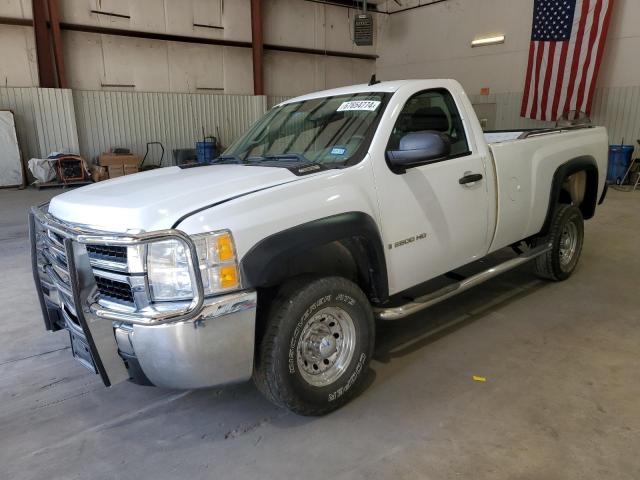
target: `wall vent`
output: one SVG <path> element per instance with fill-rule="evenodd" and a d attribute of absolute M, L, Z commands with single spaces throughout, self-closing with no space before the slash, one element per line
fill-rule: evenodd
<path fill-rule="evenodd" d="M 365 12 L 366 13 L 359 13 L 354 16 L 354 41 L 357 46 L 369 46 L 373 45 L 373 15 Z"/>

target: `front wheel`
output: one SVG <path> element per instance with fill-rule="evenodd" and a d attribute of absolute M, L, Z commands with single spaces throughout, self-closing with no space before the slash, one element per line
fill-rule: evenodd
<path fill-rule="evenodd" d="M 576 206 L 563 204 L 557 206 L 554 213 L 549 233 L 546 237 L 537 239 L 536 246 L 544 243 L 551 244 L 551 250 L 535 259 L 535 272 L 543 278 L 555 281 L 561 281 L 567 279 L 573 272 L 578 262 L 582 250 L 584 234 L 584 227 L 582 213 Z"/>
<path fill-rule="evenodd" d="M 269 310 L 265 328 L 256 355 L 254 381 L 261 392 L 274 403 L 302 415 L 324 415 L 347 403 L 357 392 L 372 354 L 374 342 L 374 324 L 372 311 L 366 296 L 355 284 L 341 277 L 327 277 L 306 281 L 297 281 L 283 287 Z"/>

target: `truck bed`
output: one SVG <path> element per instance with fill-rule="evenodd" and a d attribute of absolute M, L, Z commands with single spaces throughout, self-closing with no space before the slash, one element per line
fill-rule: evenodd
<path fill-rule="evenodd" d="M 489 144 L 493 144 L 525 139 L 533 136 L 562 133 L 589 128 L 596 128 L 590 125 L 578 125 L 576 126 L 562 127 L 539 129 L 500 130 L 493 130 L 484 132 L 485 141 Z"/>
<path fill-rule="evenodd" d="M 543 225 L 547 212 L 553 173 L 563 164 L 575 158 L 589 157 L 596 160 L 599 172 L 606 172 L 608 138 L 606 128 L 586 126 L 549 129 L 503 131 L 485 133 L 493 159 L 497 189 L 497 216 L 496 227 L 490 251 L 495 251 L 539 232 Z M 601 174 L 598 183 L 598 199 L 604 187 L 605 177 Z"/>

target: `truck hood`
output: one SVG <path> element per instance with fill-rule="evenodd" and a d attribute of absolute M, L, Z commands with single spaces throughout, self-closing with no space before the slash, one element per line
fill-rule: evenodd
<path fill-rule="evenodd" d="M 182 169 L 178 167 L 163 168 L 100 182 L 56 196 L 50 202 L 49 213 L 62 220 L 112 232 L 150 231 L 170 228 L 182 217 L 200 209 L 254 192 L 301 179 L 285 168 L 232 165 L 214 165 L 202 167 Z"/>

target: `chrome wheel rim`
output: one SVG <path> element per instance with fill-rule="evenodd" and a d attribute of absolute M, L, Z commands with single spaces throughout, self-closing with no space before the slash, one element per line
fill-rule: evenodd
<path fill-rule="evenodd" d="M 566 222 L 560 236 L 559 253 L 561 266 L 565 271 L 572 263 L 576 255 L 578 247 L 578 228 L 574 222 Z"/>
<path fill-rule="evenodd" d="M 355 349 L 355 325 L 350 315 L 344 310 L 338 307 L 326 307 L 315 314 L 307 321 L 299 338 L 296 350 L 298 370 L 305 381 L 314 387 L 322 387 L 330 385 L 343 375 L 351 362 Z"/>

